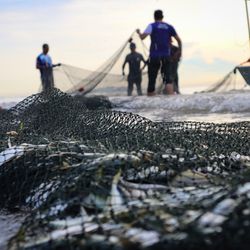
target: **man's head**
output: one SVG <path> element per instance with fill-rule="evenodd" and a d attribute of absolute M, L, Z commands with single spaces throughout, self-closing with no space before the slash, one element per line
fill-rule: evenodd
<path fill-rule="evenodd" d="M 135 52 L 136 48 L 136 44 L 132 42 L 130 44 L 130 48 L 131 52 Z"/>
<path fill-rule="evenodd" d="M 163 18 L 164 17 L 163 14 L 162 10 L 156 10 L 154 13 L 154 17 L 155 21 L 161 21 Z"/>
<path fill-rule="evenodd" d="M 43 50 L 43 54 L 47 54 L 49 51 L 49 45 L 47 44 L 43 44 L 42 48 Z"/>

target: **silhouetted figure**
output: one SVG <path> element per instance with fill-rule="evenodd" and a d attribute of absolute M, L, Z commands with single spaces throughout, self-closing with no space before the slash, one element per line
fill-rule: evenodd
<path fill-rule="evenodd" d="M 144 62 L 145 66 L 147 62 L 146 62 L 141 53 L 136 52 L 136 46 L 135 44 L 131 42 L 130 45 L 130 47 L 131 53 L 126 56 L 124 63 L 122 67 L 122 71 L 123 75 L 125 75 L 124 70 L 127 63 L 129 64 L 129 72 L 127 80 L 128 80 L 128 96 L 131 96 L 132 94 L 133 89 L 133 85 L 136 84 L 137 90 L 138 95 L 142 96 L 141 83 L 142 79 L 142 75 L 141 62 Z"/>
<path fill-rule="evenodd" d="M 49 49 L 49 45 L 47 44 L 43 44 L 42 48 L 43 52 L 37 57 L 36 64 L 36 68 L 40 70 L 41 75 L 41 79 L 42 87 L 43 91 L 46 91 L 54 87 L 54 83 L 53 70 L 54 67 L 62 65 L 60 63 L 58 64 L 52 64 L 52 60 L 50 56 L 48 55 Z"/>
<path fill-rule="evenodd" d="M 178 47 L 172 44 L 171 45 L 171 57 L 172 69 L 173 77 L 174 91 L 176 94 L 180 94 L 179 83 L 178 69 L 180 60 L 180 56 L 179 49 Z"/>
<path fill-rule="evenodd" d="M 179 50 L 179 57 L 181 57 L 182 51 L 182 42 L 174 28 L 174 27 L 164 22 L 163 21 L 163 12 L 160 10 L 155 10 L 154 15 L 155 22 L 150 24 L 142 34 L 138 28 L 137 31 L 141 39 L 145 39 L 149 34 L 151 38 L 150 55 L 148 69 L 148 75 L 149 79 L 148 88 L 148 96 L 155 95 L 155 89 L 156 79 L 160 68 L 162 70 L 163 78 L 163 82 L 165 85 L 165 89 L 167 94 L 174 94 L 173 75 L 173 71 L 171 61 L 171 38 L 174 37 L 178 44 Z"/>

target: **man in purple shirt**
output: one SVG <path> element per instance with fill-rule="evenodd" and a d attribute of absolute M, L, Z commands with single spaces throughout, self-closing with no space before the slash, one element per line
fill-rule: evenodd
<path fill-rule="evenodd" d="M 149 58 L 148 73 L 149 80 L 148 87 L 148 96 L 152 96 L 155 95 L 155 84 L 159 69 L 161 68 L 163 78 L 163 82 L 165 85 L 165 89 L 167 94 L 174 94 L 174 90 L 173 81 L 174 79 L 171 61 L 171 38 L 173 37 L 177 41 L 179 49 L 179 57 L 181 57 L 182 51 L 182 43 L 180 38 L 172 25 L 163 22 L 163 13 L 161 10 L 155 10 L 154 15 L 155 22 L 150 24 L 142 34 L 138 28 L 137 32 L 142 40 L 146 38 L 149 34 L 151 38 L 150 54 Z"/>

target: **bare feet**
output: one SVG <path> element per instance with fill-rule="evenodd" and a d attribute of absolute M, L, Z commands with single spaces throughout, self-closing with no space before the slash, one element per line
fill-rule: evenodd
<path fill-rule="evenodd" d="M 154 91 L 153 92 L 149 92 L 148 91 L 147 96 L 155 96 L 156 95 Z"/>
<path fill-rule="evenodd" d="M 174 88 L 173 84 L 166 84 L 165 86 L 166 94 L 169 95 L 174 95 L 175 94 L 174 89 Z"/>

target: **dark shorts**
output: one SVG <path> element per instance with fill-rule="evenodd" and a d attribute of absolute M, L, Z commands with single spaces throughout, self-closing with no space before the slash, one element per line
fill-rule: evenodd
<path fill-rule="evenodd" d="M 130 82 L 135 82 L 133 83 L 140 82 L 142 81 L 142 77 L 140 72 L 139 74 L 133 75 L 129 74 L 127 80 Z"/>
<path fill-rule="evenodd" d="M 162 75 L 164 84 L 173 84 L 175 76 L 175 70 L 173 62 L 169 59 L 171 58 L 163 58 L 162 61 L 161 73 Z"/>
<path fill-rule="evenodd" d="M 160 70 L 164 84 L 173 84 L 174 78 L 174 70 L 173 65 L 170 59 L 170 57 L 154 57 L 149 59 L 148 72 L 149 83 L 148 86 L 148 92 L 154 92 L 155 90 L 156 79 L 159 71 Z"/>

